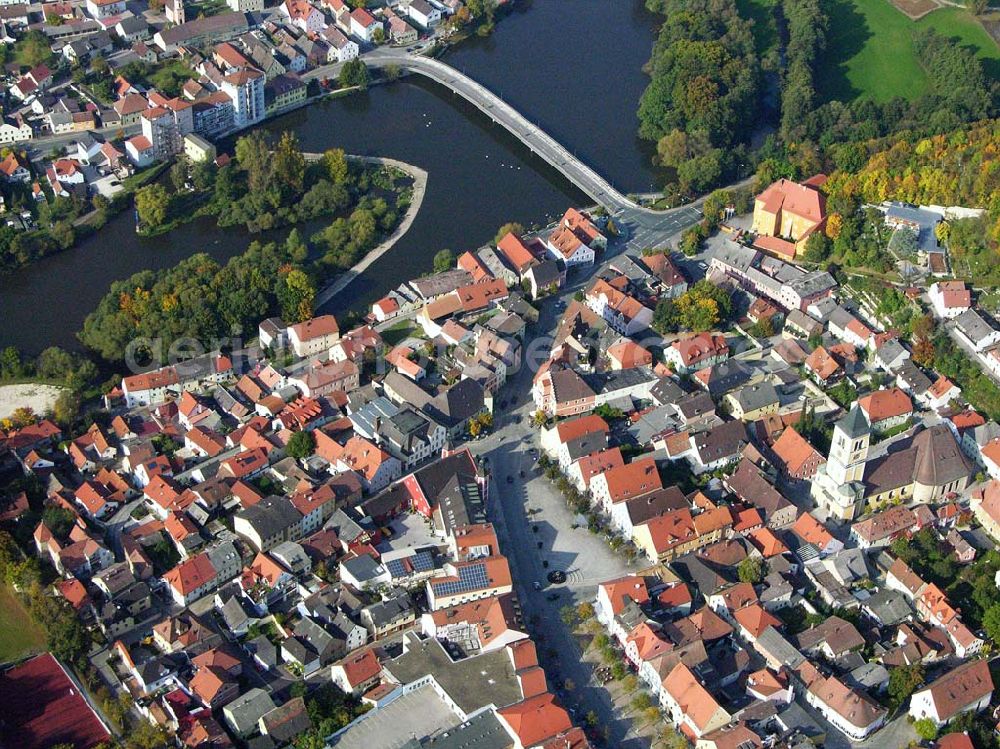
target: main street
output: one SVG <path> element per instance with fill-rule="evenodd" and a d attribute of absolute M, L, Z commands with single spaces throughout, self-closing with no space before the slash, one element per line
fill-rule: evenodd
<path fill-rule="evenodd" d="M 524 366 L 508 380 L 499 397 L 508 404 L 496 411 L 493 434 L 470 445 L 475 453 L 486 460 L 486 468 L 491 473 L 489 513 L 511 567 L 515 588 L 527 622 L 549 676 L 559 684 L 572 683 L 573 689 L 563 689 L 563 702 L 575 711 L 576 723 L 593 711 L 607 736 L 607 746 L 647 749 L 650 740 L 637 734 L 631 720 L 622 716 L 623 704 L 615 704 L 609 691 L 594 681 L 594 665 L 583 660 L 578 640 L 559 614 L 564 606 L 594 601 L 598 583 L 637 570 L 641 563 L 627 564 L 623 557 L 612 552 L 603 536 L 588 532 L 586 521 L 573 514 L 552 482 L 538 469 L 532 451 L 538 448 L 538 431 L 530 424 L 534 406 L 531 398 L 532 368 Z M 539 320 L 530 333 L 532 339 L 552 336 L 561 317 L 562 303 L 568 304 L 576 292 L 586 288 L 594 274 L 578 269 L 560 294 L 543 300 Z M 633 240 L 623 238 L 612 242 L 603 263 L 624 251 L 634 252 Z M 546 575 L 555 570 L 567 573 L 566 584 L 550 585 Z M 663 241 L 649 243 L 662 247 Z M 665 235 L 657 235 L 657 240 L 665 240 Z"/>

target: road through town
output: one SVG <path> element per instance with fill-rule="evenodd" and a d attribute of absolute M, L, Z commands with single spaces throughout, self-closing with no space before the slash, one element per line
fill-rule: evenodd
<path fill-rule="evenodd" d="M 523 365 L 502 390 L 507 406 L 496 411 L 494 433 L 471 446 L 485 461 L 491 476 L 490 516 L 500 537 L 501 546 L 509 561 L 517 595 L 546 670 L 553 681 L 574 686 L 564 691 L 564 703 L 574 709 L 577 723 L 593 711 L 606 734 L 608 746 L 644 749 L 650 745 L 648 739 L 637 735 L 630 720 L 623 715 L 624 704 L 616 704 L 609 692 L 594 680 L 594 665 L 583 660 L 578 640 L 559 615 L 562 607 L 594 599 L 598 583 L 631 571 L 624 558 L 611 551 L 603 537 L 590 533 L 569 508 L 550 480 L 536 467 L 537 431 L 531 424 L 531 414 L 535 410 L 531 398 L 532 368 Z M 579 270 L 559 296 L 546 299 L 541 305 L 540 319 L 529 334 L 533 339 L 554 334 L 560 314 L 558 299 L 565 303 L 588 284 L 591 276 Z M 566 572 L 567 583 L 552 586 L 545 575 L 555 570 Z"/>

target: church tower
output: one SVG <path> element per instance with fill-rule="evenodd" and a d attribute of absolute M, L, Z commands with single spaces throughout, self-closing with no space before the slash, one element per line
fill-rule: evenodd
<path fill-rule="evenodd" d="M 863 481 L 864 469 L 870 445 L 871 431 L 866 415 L 855 405 L 850 412 L 835 424 L 828 461 L 827 473 L 837 484 L 843 484 Z"/>
<path fill-rule="evenodd" d="M 167 0 L 165 7 L 165 12 L 168 22 L 178 25 L 185 24 L 186 18 L 184 4 L 184 0 Z"/>
<path fill-rule="evenodd" d="M 866 416 L 855 403 L 850 412 L 835 424 L 830 450 L 827 462 L 818 469 L 811 486 L 811 494 L 814 500 L 833 517 L 844 521 L 851 521 L 859 515 L 864 508 L 865 490 L 863 480 L 871 439 L 871 426 Z"/>

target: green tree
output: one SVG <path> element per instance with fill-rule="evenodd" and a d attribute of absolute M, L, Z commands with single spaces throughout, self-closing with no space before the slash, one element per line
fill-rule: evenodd
<path fill-rule="evenodd" d="M 251 193 L 264 193 L 268 187 L 271 179 L 272 160 L 269 145 L 262 130 L 253 130 L 248 135 L 242 136 L 237 140 L 235 150 L 236 159 L 239 166 L 246 174 L 248 187 Z"/>
<path fill-rule="evenodd" d="M 282 316 L 285 320 L 300 322 L 312 318 L 315 293 L 315 288 L 311 280 L 302 270 L 292 269 L 281 278 L 278 285 L 277 294 Z"/>
<path fill-rule="evenodd" d="M 566 626 L 572 628 L 576 627 L 579 622 L 576 609 L 570 605 L 565 605 L 560 610 L 560 618 Z"/>
<path fill-rule="evenodd" d="M 887 692 L 891 707 L 895 709 L 902 706 L 912 694 L 924 681 L 924 668 L 919 662 L 908 666 L 898 666 L 891 669 Z"/>
<path fill-rule="evenodd" d="M 922 740 L 928 741 L 932 741 L 936 739 L 938 734 L 938 730 L 937 726 L 931 718 L 923 718 L 915 721 L 913 725 L 915 731 Z"/>
<path fill-rule="evenodd" d="M 663 335 L 677 331 L 680 323 L 680 314 L 674 301 L 670 299 L 661 299 L 654 310 L 651 326 L 655 331 Z"/>
<path fill-rule="evenodd" d="M 129 730 L 125 742 L 125 749 L 165 749 L 173 744 L 171 738 L 164 728 L 155 725 L 145 720 L 140 720 Z"/>
<path fill-rule="evenodd" d="M 20 66 L 32 67 L 52 61 L 53 55 L 50 41 L 42 31 L 32 30 L 22 36 L 15 46 L 15 59 Z"/>
<path fill-rule="evenodd" d="M 435 273 L 438 273 L 453 269 L 456 261 L 454 253 L 449 249 L 442 249 L 436 253 L 433 259 L 433 269 Z"/>
<path fill-rule="evenodd" d="M 995 603 L 985 610 L 983 617 L 983 628 L 990 638 L 996 643 L 1000 644 L 1000 603 Z M 995 595 L 995 590 L 990 592 Z"/>
<path fill-rule="evenodd" d="M 357 208 L 348 219 L 347 226 L 351 240 L 359 250 L 367 250 L 374 240 L 377 233 L 377 223 L 373 212 L 366 208 Z"/>
<path fill-rule="evenodd" d="M 53 417 L 58 424 L 65 428 L 69 428 L 76 420 L 79 416 L 82 402 L 79 394 L 72 390 L 66 389 L 60 393 L 53 405 Z"/>
<path fill-rule="evenodd" d="M 754 584 L 758 584 L 764 579 L 765 573 L 764 562 L 759 556 L 749 556 L 740 562 L 737 568 L 738 579 L 742 582 Z"/>
<path fill-rule="evenodd" d="M 72 354 L 58 347 L 53 346 L 42 351 L 38 358 L 36 366 L 37 373 L 44 378 L 56 380 L 64 378 L 76 368 L 76 361 Z"/>
<path fill-rule="evenodd" d="M 302 262 L 307 259 L 309 250 L 308 246 L 301 236 L 297 228 L 292 228 L 285 242 L 285 249 L 290 259 L 296 262 Z"/>
<path fill-rule="evenodd" d="M 510 233 L 512 233 L 519 237 L 524 234 L 524 227 L 520 223 L 514 222 L 509 222 L 502 225 L 497 232 L 494 239 L 494 244 L 498 244 L 503 237 Z"/>
<path fill-rule="evenodd" d="M 59 506 L 52 505 L 45 508 L 42 517 L 42 521 L 48 530 L 60 541 L 65 541 L 68 537 L 75 523 L 75 516 L 68 510 Z"/>
<path fill-rule="evenodd" d="M 179 155 L 177 159 L 170 169 L 169 176 L 170 180 L 175 192 L 179 192 L 184 189 L 188 178 L 188 159 L 183 155 Z"/>
<path fill-rule="evenodd" d="M 822 232 L 814 232 L 806 241 L 803 259 L 808 262 L 817 263 L 821 263 L 828 258 L 831 248 L 831 240 Z"/>
<path fill-rule="evenodd" d="M 350 179 L 350 166 L 343 149 L 339 148 L 332 148 L 324 151 L 323 164 L 331 182 L 335 185 L 344 185 L 348 183 Z"/>
<path fill-rule="evenodd" d="M 689 749 L 690 745 L 686 738 L 671 725 L 667 724 L 660 732 L 660 738 L 663 749 Z"/>
<path fill-rule="evenodd" d="M 289 456 L 300 460 L 308 457 L 313 454 L 315 447 L 315 438 L 311 431 L 302 430 L 294 433 L 291 437 L 286 447 L 286 451 Z"/>
<path fill-rule="evenodd" d="M 338 78 L 339 85 L 343 88 L 356 86 L 365 90 L 370 82 L 370 73 L 366 64 L 360 58 L 356 58 L 344 63 Z"/>
<path fill-rule="evenodd" d="M 271 172 L 273 179 L 277 181 L 284 200 L 301 195 L 304 187 L 306 167 L 304 155 L 301 150 L 297 136 L 289 131 L 284 131 L 274 150 Z"/>
<path fill-rule="evenodd" d="M 135 205 L 141 224 L 148 228 L 154 229 L 163 225 L 168 218 L 170 205 L 170 197 L 165 187 L 158 183 L 152 183 L 137 190 L 135 196 Z"/>
<path fill-rule="evenodd" d="M 638 712 L 644 711 L 653 706 L 653 702 L 652 699 L 648 693 L 643 691 L 638 694 L 631 700 L 630 704 L 633 709 Z"/>

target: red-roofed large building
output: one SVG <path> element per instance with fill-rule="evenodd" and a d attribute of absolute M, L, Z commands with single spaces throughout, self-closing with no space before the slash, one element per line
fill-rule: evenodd
<path fill-rule="evenodd" d="M 349 13 L 349 27 L 351 33 L 365 43 L 372 43 L 374 40 L 375 31 L 382 28 L 382 24 L 363 8 L 356 8 Z"/>
<path fill-rule="evenodd" d="M 961 713 L 970 711 L 977 712 L 984 709 L 989 705 L 994 688 L 988 662 L 983 660 L 974 660 L 958 666 L 942 676 L 923 689 L 914 693 L 911 698 L 909 714 L 916 720 L 928 718 L 939 726 L 951 720 Z"/>
<path fill-rule="evenodd" d="M 974 496 L 971 505 L 975 517 L 983 527 L 995 540 L 1000 541 L 1000 481 L 992 479 L 983 489 L 977 492 L 980 496 Z"/>
<path fill-rule="evenodd" d="M 281 7 L 282 14 L 296 27 L 309 34 L 319 33 L 326 25 L 323 14 L 306 0 L 285 0 Z"/>
<path fill-rule="evenodd" d="M 30 659 L 0 675 L 0 702 L 3 706 L 3 745 L 18 749 L 49 749 L 58 745 L 69 745 L 79 749 L 90 749 L 111 739 L 110 731 L 61 664 L 49 652 Z"/>
<path fill-rule="evenodd" d="M 597 279 L 586 293 L 585 300 L 588 307 L 598 314 L 617 332 L 626 336 L 633 336 L 647 329 L 652 322 L 653 311 L 636 299 L 603 279 Z"/>
<path fill-rule="evenodd" d="M 544 692 L 496 711 L 497 716 L 514 741 L 516 746 L 525 748 L 534 747 L 564 732 L 569 731 L 573 727 L 568 714 L 556 701 L 555 697 L 550 692 Z"/>
<path fill-rule="evenodd" d="M 673 370 L 681 374 L 687 374 L 703 368 L 722 363 L 729 358 L 729 348 L 723 335 L 708 333 L 703 333 L 687 338 L 674 341 L 664 352 L 664 358 L 668 365 L 672 365 Z"/>
<path fill-rule="evenodd" d="M 610 429 L 606 421 L 596 414 L 589 414 L 575 418 L 560 421 L 550 428 L 543 430 L 541 438 L 541 447 L 549 456 L 557 460 L 564 471 L 576 460 L 582 456 L 603 450 L 607 445 L 607 439 Z"/>
<path fill-rule="evenodd" d="M 876 391 L 858 400 L 858 405 L 868 418 L 873 431 L 885 431 L 906 423 L 913 414 L 913 406 L 909 396 L 902 390 L 896 387 Z"/>
<path fill-rule="evenodd" d="M 373 650 L 371 648 L 353 653 L 333 665 L 331 669 L 332 680 L 339 688 L 347 694 L 359 695 L 369 690 L 378 683 L 381 671 L 381 665 Z"/>
<path fill-rule="evenodd" d="M 596 616 L 599 622 L 616 634 L 614 630 L 617 625 L 615 617 L 622 612 L 628 603 L 643 604 L 650 600 L 649 591 L 644 577 L 636 575 L 631 575 L 602 583 L 598 587 L 595 606 Z M 617 633 L 622 639 L 629 633 L 621 631 Z"/>
<path fill-rule="evenodd" d="M 185 606 L 205 595 L 236 576 L 240 571 L 242 564 L 240 556 L 231 542 L 225 542 L 186 560 L 164 574 L 163 578 L 173 599 L 181 606 Z"/>
<path fill-rule="evenodd" d="M 288 334 L 290 345 L 297 356 L 302 357 L 323 353 L 330 350 L 339 337 L 339 327 L 333 315 L 322 315 L 288 327 Z"/>
<path fill-rule="evenodd" d="M 426 584 L 428 607 L 433 611 L 499 595 L 504 595 L 512 592 L 512 578 L 507 559 L 503 556 L 498 555 L 459 562 L 447 563 L 444 568 L 445 576 L 431 578 Z"/>
<path fill-rule="evenodd" d="M 689 739 L 695 740 L 726 725 L 731 717 L 728 713 L 698 680 L 694 673 L 683 663 L 678 663 L 662 682 L 660 696 L 661 703 L 671 719 Z"/>
<path fill-rule="evenodd" d="M 567 266 L 593 264 L 597 251 L 606 248 L 608 242 L 587 215 L 571 207 L 564 215 L 557 228 L 551 233 L 546 242 L 549 254 L 555 259 L 564 261 Z"/>
<path fill-rule="evenodd" d="M 972 307 L 971 293 L 963 281 L 941 281 L 931 285 L 928 290 L 928 295 L 937 316 L 946 319 L 957 317 Z"/>
<path fill-rule="evenodd" d="M 770 448 L 777 461 L 777 467 L 786 478 L 802 481 L 808 481 L 814 476 L 818 467 L 826 462 L 826 458 L 793 428 L 786 428 Z"/>
<path fill-rule="evenodd" d="M 654 459 L 646 456 L 620 467 L 611 469 L 603 474 L 594 477 L 591 481 L 591 493 L 595 502 L 601 505 L 605 512 L 610 513 L 613 504 L 646 494 L 652 491 L 663 488 L 662 481 Z"/>
<path fill-rule="evenodd" d="M 527 638 L 527 634 L 519 624 L 517 613 L 510 595 L 492 597 L 422 614 L 421 627 L 425 635 L 464 646 L 473 643 L 473 648 L 481 652 L 488 652 Z"/>
<path fill-rule="evenodd" d="M 539 262 L 526 243 L 514 233 L 509 232 L 497 243 L 497 251 L 503 259 L 518 276 L 522 277 L 531 267 Z"/>
<path fill-rule="evenodd" d="M 782 178 L 769 186 L 755 200 L 753 220 L 751 230 L 757 234 L 759 239 L 765 237 L 784 241 L 791 246 L 787 249 L 778 249 L 773 242 L 758 245 L 760 249 L 793 259 L 810 235 L 822 227 L 826 219 L 825 198 L 819 188 L 825 181 L 825 175 L 816 175 L 802 184 Z"/>

